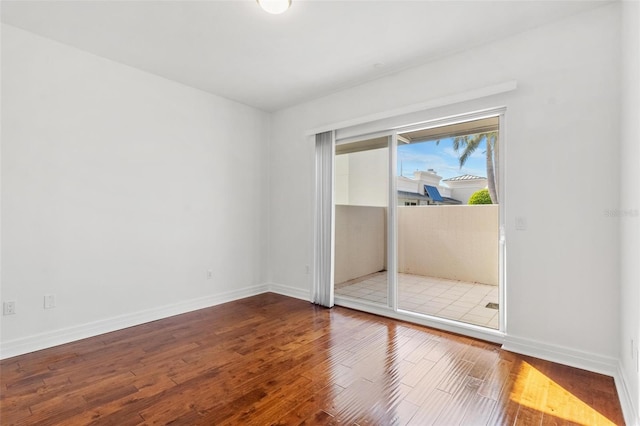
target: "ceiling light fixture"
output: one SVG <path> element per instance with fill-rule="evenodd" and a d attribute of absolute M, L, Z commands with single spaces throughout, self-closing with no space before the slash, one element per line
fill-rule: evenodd
<path fill-rule="evenodd" d="M 262 9 L 269 13 L 274 14 L 280 14 L 284 12 L 289 8 L 291 4 L 291 0 L 256 0 L 258 4 L 262 7 Z"/>

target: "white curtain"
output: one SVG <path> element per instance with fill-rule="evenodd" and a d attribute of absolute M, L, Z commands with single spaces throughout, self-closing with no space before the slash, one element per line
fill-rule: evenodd
<path fill-rule="evenodd" d="M 314 277 L 312 293 L 312 303 L 331 308 L 334 304 L 334 273 L 333 250 L 334 217 L 333 196 L 333 172 L 335 140 L 333 131 L 316 134 L 315 150 L 316 168 L 315 179 L 316 191 L 315 214 L 315 225 L 314 238 L 315 242 L 314 265 Z"/>

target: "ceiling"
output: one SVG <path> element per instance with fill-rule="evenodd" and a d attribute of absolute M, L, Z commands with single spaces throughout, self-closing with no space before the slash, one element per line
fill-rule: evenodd
<path fill-rule="evenodd" d="M 56 1 L 3 0 L 1 5 L 3 22 L 127 65 L 267 111 L 274 111 L 310 100 L 507 36 L 601 5 L 604 1 L 362 1 L 294 0 L 291 9 L 280 16 L 263 12 L 254 0 L 213 1 L 129 1 Z"/>

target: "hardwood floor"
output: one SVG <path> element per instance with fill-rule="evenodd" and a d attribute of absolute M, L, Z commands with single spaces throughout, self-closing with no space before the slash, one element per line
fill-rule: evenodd
<path fill-rule="evenodd" d="M 502 351 L 497 345 L 338 307 L 329 310 L 298 300 L 269 293 L 1 361 L 1 425 L 99 424 L 118 425 L 159 424 L 193 425 L 253 424 L 258 425 L 340 424 L 377 425 L 508 425 L 624 424 L 613 378 Z"/>

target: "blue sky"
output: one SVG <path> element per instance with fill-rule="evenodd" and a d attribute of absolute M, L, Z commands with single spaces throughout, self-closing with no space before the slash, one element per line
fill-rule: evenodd
<path fill-rule="evenodd" d="M 413 177 L 413 172 L 417 170 L 424 170 L 433 169 L 444 179 L 467 174 L 483 177 L 486 177 L 485 142 L 483 141 L 480 146 L 467 161 L 464 167 L 460 170 L 459 163 L 459 155 L 452 148 L 452 138 L 441 139 L 438 145 L 434 141 L 419 143 L 405 144 L 399 143 L 397 154 L 397 172 L 400 176 L 402 168 L 402 175 L 406 177 Z"/>

